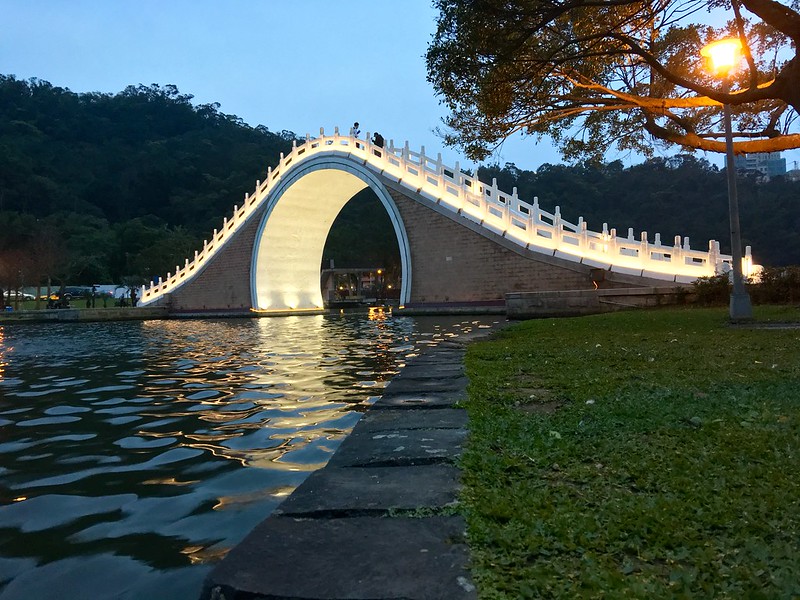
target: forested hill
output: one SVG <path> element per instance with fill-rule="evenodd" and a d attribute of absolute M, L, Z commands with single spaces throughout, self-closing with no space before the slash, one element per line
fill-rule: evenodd
<path fill-rule="evenodd" d="M 290 150 L 293 133 L 274 134 L 261 127 L 252 128 L 236 117 L 219 112 L 217 104 L 193 106 L 190 95 L 181 94 L 174 86 L 130 86 L 118 94 L 90 93 L 78 94 L 39 80 L 22 81 L 10 76 L 0 76 L 0 250 L 24 261 L 27 272 L 45 272 L 56 279 L 65 278 L 75 282 L 120 281 L 120 277 L 173 271 L 177 255 L 187 255 L 221 220 L 276 160 L 280 152 Z M 28 264 L 32 256 L 48 264 Z"/>
<path fill-rule="evenodd" d="M 723 252 L 730 253 L 730 233 L 728 217 L 728 198 L 726 174 L 705 160 L 686 154 L 668 158 L 656 158 L 625 169 L 619 160 L 603 165 L 582 164 L 573 166 L 544 164 L 536 172 L 521 170 L 511 164 L 481 168 L 478 173 L 480 179 L 489 183 L 496 177 L 500 189 L 510 192 L 516 185 L 520 198 L 531 203 L 537 196 L 541 206 L 552 213 L 558 204 L 565 220 L 576 223 L 582 215 L 591 230 L 601 231 L 604 221 L 611 228 L 616 228 L 618 236 L 625 237 L 632 226 L 636 239 L 645 230 L 652 242 L 655 233 L 660 233 L 663 245 L 672 245 L 675 235 L 688 236 L 694 249 L 706 250 L 710 239 L 719 240 Z M 738 175 L 738 191 L 743 244 L 752 246 L 755 260 L 767 266 L 800 265 L 800 183 L 777 177 L 764 183 L 753 173 Z"/>
<path fill-rule="evenodd" d="M 223 212 L 228 211 L 281 151 L 289 151 L 293 133 L 274 134 L 262 127 L 251 128 L 237 117 L 220 113 L 216 104 L 193 106 L 189 95 L 179 93 L 175 86 L 130 86 L 116 95 L 95 93 L 77 94 L 38 80 L 27 82 L 0 76 L 0 119 L 3 154 L 3 193 L 0 209 L 24 212 L 40 217 L 66 210 L 118 222 L 148 215 L 192 229 L 216 226 Z"/>
<path fill-rule="evenodd" d="M 237 117 L 221 113 L 217 104 L 195 105 L 173 85 L 130 86 L 118 93 L 75 93 L 40 80 L 22 80 L 0 74 L 0 288 L 32 286 L 44 280 L 82 284 L 105 282 L 141 283 L 170 271 L 196 250 L 269 167 L 277 164 L 279 153 L 289 151 L 294 134 L 249 126 Z M 584 215 L 592 229 L 600 229 L 604 221 L 626 236 L 627 227 L 661 233 L 666 243 L 676 234 L 691 236 L 693 248 L 704 248 L 709 238 L 717 238 L 727 250 L 727 195 L 724 174 L 700 159 L 680 157 L 623 169 L 619 162 L 597 167 L 545 165 L 536 172 L 522 171 L 511 165 L 480 169 L 481 179 L 496 177 L 501 188 L 508 191 L 516 185 L 522 198 L 531 201 L 535 195 L 548 210 L 559 204 L 567 221 Z M 743 238 L 754 247 L 756 259 L 767 265 L 800 264 L 800 184 L 777 179 L 760 185 L 751 177 L 740 181 Z M 396 269 L 397 251 L 388 217 L 370 194 L 362 194 L 340 214 L 324 258 L 335 258 L 337 266 L 377 266 Z"/>

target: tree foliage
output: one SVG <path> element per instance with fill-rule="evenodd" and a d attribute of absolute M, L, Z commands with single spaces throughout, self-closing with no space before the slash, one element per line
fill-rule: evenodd
<path fill-rule="evenodd" d="M 739 152 L 768 152 L 800 147 L 797 118 L 800 107 L 800 59 L 796 56 L 800 35 L 800 17 L 797 0 L 783 3 L 771 0 L 435 0 L 439 13 L 437 31 L 427 51 L 428 78 L 449 109 L 445 141 L 462 147 L 471 158 L 483 159 L 493 146 L 515 132 L 554 138 L 566 158 L 600 159 L 609 145 L 651 155 L 653 142 L 677 144 L 685 148 L 725 152 L 720 103 L 733 105 L 736 145 Z M 732 75 L 732 87 L 707 72 L 700 58 L 700 49 L 712 40 L 733 36 L 743 41 L 746 66 Z"/>
<path fill-rule="evenodd" d="M 129 86 L 118 94 L 92 93 L 78 94 L 37 79 L 23 81 L 11 76 L 0 76 L 0 257 L 22 285 L 35 285 L 44 279 L 85 284 L 132 279 L 142 282 L 167 273 L 191 254 L 252 187 L 255 179 L 278 161 L 279 153 L 289 151 L 294 133 L 271 133 L 265 127 L 248 127 L 237 117 L 221 113 L 217 104 L 194 106 L 191 95 L 181 94 L 174 85 Z M 23 266 L 18 256 L 35 257 Z"/>

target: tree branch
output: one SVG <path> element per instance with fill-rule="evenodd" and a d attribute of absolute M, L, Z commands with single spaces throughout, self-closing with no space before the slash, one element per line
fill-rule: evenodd
<path fill-rule="evenodd" d="M 776 29 L 791 38 L 795 43 L 795 48 L 800 47 L 800 14 L 786 6 L 774 0 L 741 0 L 742 4 L 752 13 L 756 15 Z"/>

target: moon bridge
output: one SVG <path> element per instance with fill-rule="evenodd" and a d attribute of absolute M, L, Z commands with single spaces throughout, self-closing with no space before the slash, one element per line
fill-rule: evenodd
<path fill-rule="evenodd" d="M 407 142 L 398 148 L 391 139 L 385 147 L 366 139 L 340 135 L 338 130 L 294 145 L 243 200 L 203 246 L 173 272 L 141 289 L 141 306 L 165 304 L 176 312 L 214 311 L 272 313 L 315 311 L 324 308 L 319 282 L 322 254 L 328 232 L 340 210 L 355 194 L 367 187 L 372 189 L 389 215 L 400 251 L 402 278 L 400 304 L 493 302 L 501 300 L 506 292 L 593 288 L 600 281 L 612 286 L 675 286 L 729 271 L 732 258 L 720 253 L 719 243 L 711 239 L 705 251 L 691 249 L 688 238 L 675 237 L 672 244 L 664 245 L 658 233 L 652 241 L 644 231 L 637 238 L 631 228 L 624 237 L 603 223 L 601 231 L 592 231 L 581 216 L 575 224 L 564 219 L 558 206 L 553 213 L 543 210 L 535 197 L 530 203 L 519 198 L 515 187 L 511 194 L 462 171 L 458 162 L 451 167 L 421 151 L 411 151 Z M 742 263 L 746 277 L 757 272 L 748 246 Z"/>

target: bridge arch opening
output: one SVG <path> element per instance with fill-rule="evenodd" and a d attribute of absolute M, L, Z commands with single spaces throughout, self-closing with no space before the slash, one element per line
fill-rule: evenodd
<path fill-rule="evenodd" d="M 387 212 L 396 236 L 400 254 L 402 284 L 400 294 L 400 304 L 407 303 L 410 293 L 411 272 L 410 249 L 407 235 L 399 212 L 391 196 L 376 174 L 364 166 L 342 157 L 327 157 L 319 159 L 312 158 L 284 175 L 284 179 L 269 196 L 265 213 L 259 225 L 253 250 L 251 273 L 252 306 L 255 311 L 287 311 L 320 309 L 324 306 L 320 285 L 320 269 L 328 233 L 341 209 L 358 193 L 367 187 L 371 188 Z"/>

